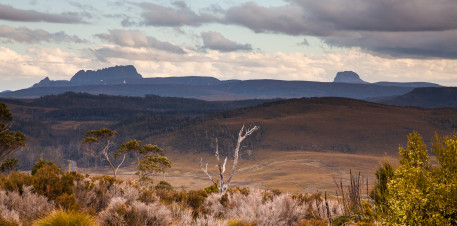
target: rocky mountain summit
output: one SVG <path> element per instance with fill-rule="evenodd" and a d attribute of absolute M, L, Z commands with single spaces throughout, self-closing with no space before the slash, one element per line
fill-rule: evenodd
<path fill-rule="evenodd" d="M 338 72 L 333 82 L 340 83 L 351 83 L 362 84 L 366 84 L 369 82 L 366 82 L 361 79 L 360 78 L 358 74 L 352 71 L 344 71 L 342 72 Z"/>
<path fill-rule="evenodd" d="M 83 70 L 78 71 L 71 79 L 70 82 L 75 83 L 80 83 L 84 84 L 91 83 L 101 83 L 109 81 L 131 80 L 132 79 L 142 79 L 143 77 L 137 72 L 136 68 L 132 65 L 127 65 L 125 66 L 116 66 L 102 69 L 94 71 L 90 70 L 85 71 Z"/>

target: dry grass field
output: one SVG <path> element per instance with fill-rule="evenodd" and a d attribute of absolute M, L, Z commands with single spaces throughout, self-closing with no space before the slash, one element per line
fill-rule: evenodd
<path fill-rule="evenodd" d="M 328 191 L 326 192 L 334 193 L 336 189 L 334 180 L 347 182 L 350 170 L 354 173 L 360 172 L 363 178 L 368 178 L 369 184 L 369 188 L 375 182 L 374 173 L 381 162 L 385 159 L 393 163 L 396 163 L 396 157 L 391 157 L 328 152 L 292 151 L 284 151 L 260 150 L 250 159 L 240 159 L 238 170 L 233 179 L 232 186 L 247 186 L 253 188 L 262 188 L 279 189 L 284 192 L 296 193 L 303 192 L 311 193 Z M 172 153 L 167 155 L 172 162 L 172 168 L 167 170 L 165 176 L 160 175 L 153 178 L 155 184 L 161 180 L 165 180 L 171 183 L 175 188 L 188 190 L 204 188 L 212 184 L 199 167 L 200 158 L 209 162 L 208 168 L 216 178 L 217 174 L 215 164 L 215 157 L 208 154 L 184 154 Z M 121 168 L 119 177 L 123 179 L 137 179 L 132 167 Z M 109 170 L 96 171 L 87 169 L 79 169 L 80 172 L 92 174 L 97 174 L 102 173 L 111 174 Z M 228 171 L 232 168 L 230 159 L 227 164 Z"/>

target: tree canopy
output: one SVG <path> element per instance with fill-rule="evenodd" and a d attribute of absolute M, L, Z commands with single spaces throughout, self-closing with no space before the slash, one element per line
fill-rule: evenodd
<path fill-rule="evenodd" d="M 20 148 L 26 145 L 25 141 L 26 137 L 23 133 L 16 131 L 10 131 L 13 120 L 12 114 L 4 103 L 0 103 L 0 167 L 8 157 L 10 155 L 16 151 Z"/>

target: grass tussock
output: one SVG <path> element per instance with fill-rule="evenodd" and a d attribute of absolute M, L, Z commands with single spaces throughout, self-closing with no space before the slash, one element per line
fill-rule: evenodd
<path fill-rule="evenodd" d="M 55 210 L 48 215 L 37 220 L 33 222 L 32 226 L 53 226 L 57 225 L 62 226 L 94 226 L 98 225 L 95 217 L 89 214 L 78 211 Z"/>

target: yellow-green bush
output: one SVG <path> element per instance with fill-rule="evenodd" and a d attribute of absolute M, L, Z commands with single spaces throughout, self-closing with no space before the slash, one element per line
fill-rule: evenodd
<path fill-rule="evenodd" d="M 401 156 L 400 161 L 400 165 L 394 172 L 393 178 L 387 184 L 387 207 L 386 211 L 382 216 L 384 223 L 391 225 L 453 225 L 457 224 L 457 133 L 450 136 L 442 137 L 436 136 L 432 151 L 436 156 L 439 166 L 433 166 L 430 162 L 429 155 L 427 148 L 419 134 L 413 133 L 408 136 L 408 142 L 406 148 L 400 147 L 399 152 Z"/>
<path fill-rule="evenodd" d="M 77 211 L 57 210 L 52 212 L 48 215 L 33 222 L 33 226 L 52 226 L 56 225 L 63 226 L 91 226 L 98 225 L 96 219 L 92 216 L 88 214 Z"/>

